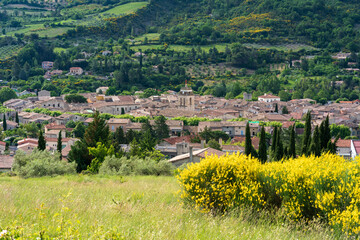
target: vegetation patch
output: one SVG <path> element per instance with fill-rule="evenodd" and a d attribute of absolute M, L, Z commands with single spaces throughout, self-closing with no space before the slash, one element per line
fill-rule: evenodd
<path fill-rule="evenodd" d="M 236 212 L 227 216 L 212 216 L 197 213 L 179 204 L 176 193 L 180 189 L 174 177 L 134 176 L 130 177 L 75 175 L 70 176 L 23 179 L 15 177 L 0 177 L 0 186 L 4 190 L 0 192 L 0 232 L 6 230 L 5 238 L 14 239 L 33 239 L 39 237 L 47 238 L 72 239 L 219 239 L 309 239 L 328 239 L 334 237 L 329 229 L 324 228 L 318 223 L 311 226 L 302 225 L 300 229 L 293 225 L 277 221 L 271 222 L 270 218 L 264 216 L 257 219 L 247 212 Z"/>
<path fill-rule="evenodd" d="M 199 163 L 190 165 L 177 176 L 182 188 L 181 197 L 185 203 L 203 212 L 223 213 L 237 207 L 248 207 L 256 211 L 271 210 L 276 210 L 280 212 L 288 219 L 292 221 L 312 221 L 316 219 L 328 223 L 335 231 L 342 231 L 347 235 L 357 235 L 360 231 L 360 222 L 358 212 L 360 205 L 359 186 L 359 173 L 360 165 L 358 161 L 349 161 L 336 155 L 326 154 L 319 157 L 312 155 L 308 157 L 303 156 L 298 158 L 263 164 L 257 159 L 243 155 L 229 155 L 220 157 L 214 156 L 209 156 Z"/>
<path fill-rule="evenodd" d="M 120 5 L 104 12 L 102 13 L 101 14 L 102 17 L 114 16 L 118 16 L 125 15 L 136 12 L 139 9 L 145 7 L 150 3 L 148 2 L 133 2 L 121 5 Z"/>

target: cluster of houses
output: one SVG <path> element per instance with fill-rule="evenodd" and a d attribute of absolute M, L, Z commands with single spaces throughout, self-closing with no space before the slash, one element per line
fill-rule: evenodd
<path fill-rule="evenodd" d="M 42 69 L 46 70 L 46 72 L 44 76 L 45 79 L 49 80 L 53 77 L 55 76 L 62 75 L 64 71 L 56 69 L 53 70 L 54 66 L 54 62 L 48 61 L 43 61 L 42 64 Z M 68 74 L 71 75 L 81 75 L 85 72 L 84 71 L 81 67 L 70 67 L 69 70 Z"/>
<path fill-rule="evenodd" d="M 217 98 L 209 95 L 205 96 L 195 95 L 190 87 L 185 86 L 178 93 L 170 91 L 164 94 L 143 99 L 136 96 L 107 96 L 103 94 L 108 89 L 102 86 L 94 93 L 85 93 L 81 94 L 87 99 L 87 103 L 66 103 L 65 96 L 51 97 L 49 92 L 45 90 L 38 92 L 37 96 L 21 99 L 13 99 L 2 104 L 13 111 L 0 114 L 0 119 L 5 115 L 9 127 L 16 128 L 18 124 L 12 121 L 17 111 L 20 124 L 33 123 L 48 123 L 45 127 L 45 135 L 48 151 L 54 151 L 57 147 L 57 136 L 61 130 L 63 134 L 63 155 L 66 159 L 71 147 L 77 140 L 64 134 L 72 131 L 64 126 L 69 121 L 81 121 L 87 124 L 91 122 L 93 118 L 86 118 L 75 113 L 83 113 L 90 114 L 96 111 L 116 115 L 127 113 L 133 116 L 147 116 L 152 117 L 162 115 L 168 119 L 166 122 L 169 127 L 171 137 L 163 140 L 155 147 L 172 160 L 170 161 L 176 165 L 186 160 L 196 159 L 197 153 L 201 158 L 206 148 L 206 142 L 194 143 L 191 138 L 206 128 L 215 131 L 222 131 L 231 137 L 231 144 L 219 142 L 222 147 L 222 153 L 244 152 L 241 142 L 245 141 L 245 130 L 247 121 L 250 120 L 250 130 L 254 147 L 258 148 L 259 139 L 256 137 L 260 130 L 260 122 L 281 122 L 283 128 L 288 128 L 294 124 L 294 120 L 302 121 L 305 114 L 310 110 L 314 126 L 319 125 L 329 115 L 330 124 L 335 124 L 348 126 L 352 135 L 360 139 L 360 101 L 350 101 L 321 105 L 310 99 L 301 99 L 281 102 L 279 97 L 271 94 L 266 94 L 258 97 L 258 101 L 249 101 L 242 99 L 231 99 Z M 348 158 L 353 158 L 360 154 L 360 140 L 349 140 L 338 140 L 338 154 Z M 110 118 L 107 122 L 110 131 L 114 132 L 120 127 L 126 132 L 131 129 L 136 131 L 141 130 L 141 124 L 127 119 Z M 16 148 L 28 152 L 37 147 L 37 139 L 26 138 L 18 143 Z M 204 121 L 195 126 L 185 125 L 183 121 L 172 118 L 183 117 L 205 117 L 213 121 Z M 24 109 L 43 108 L 64 112 L 62 115 L 55 117 L 44 114 L 24 111 Z M 4 154 L 5 150 L 4 142 L 0 142 L 0 153 Z M 264 129 L 271 134 L 274 128 L 269 126 Z M 303 134 L 303 128 L 296 128 L 297 134 Z M 246 121 L 234 121 L 242 118 L 247 119 Z M 251 94 L 246 94 L 247 98 L 252 98 Z M 212 153 L 216 150 L 206 149 Z M 283 113 L 284 106 L 288 110 Z M 125 150 L 129 147 L 123 146 Z M 154 120 L 149 123 L 154 124 Z M 5 159 L 5 155 L 0 157 Z"/>

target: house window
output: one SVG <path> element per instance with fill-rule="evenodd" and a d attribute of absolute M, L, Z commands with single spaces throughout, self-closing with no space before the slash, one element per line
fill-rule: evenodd
<path fill-rule="evenodd" d="M 241 130 L 241 135 L 244 135 L 243 130 Z"/>
<path fill-rule="evenodd" d="M 115 129 L 113 125 L 112 128 L 113 132 Z"/>

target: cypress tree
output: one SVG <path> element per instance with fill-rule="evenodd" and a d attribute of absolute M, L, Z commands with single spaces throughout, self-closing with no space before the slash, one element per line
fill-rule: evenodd
<path fill-rule="evenodd" d="M 286 146 L 284 149 L 284 157 L 288 158 L 289 156 L 288 149 Z"/>
<path fill-rule="evenodd" d="M 276 145 L 275 156 L 275 160 L 279 161 L 280 160 L 283 158 L 283 144 L 280 136 L 281 132 L 281 130 L 280 128 L 277 132 Z"/>
<path fill-rule="evenodd" d="M 324 149 L 326 145 L 326 148 L 329 142 L 330 140 L 331 142 L 331 132 L 329 124 L 329 116 L 327 116 L 327 117 L 324 124 L 324 145 L 325 143 L 324 147 Z M 335 152 L 336 154 L 336 149 Z"/>
<path fill-rule="evenodd" d="M 6 131 L 7 130 L 7 126 L 5 114 L 4 112 L 3 119 L 3 130 Z"/>
<path fill-rule="evenodd" d="M 321 155 L 321 146 L 320 135 L 319 128 L 317 125 L 314 131 L 311 145 L 311 153 L 318 157 L 319 156 Z"/>
<path fill-rule="evenodd" d="M 325 139 L 325 120 L 321 122 L 319 130 L 320 134 L 319 132 L 320 136 L 320 146 L 322 151 L 326 149 L 327 147 L 327 143 Z"/>
<path fill-rule="evenodd" d="M 333 143 L 331 140 L 328 142 L 327 149 L 329 152 L 329 153 L 336 154 L 337 150 L 337 146 L 336 145 L 339 138 L 339 135 L 334 141 Z"/>
<path fill-rule="evenodd" d="M 38 141 L 38 148 L 40 151 L 44 151 L 46 148 L 46 141 L 43 135 L 43 133 L 41 129 L 40 131 Z"/>
<path fill-rule="evenodd" d="M 296 158 L 296 154 L 295 141 L 295 123 L 292 127 L 291 125 L 290 141 L 289 149 L 288 154 L 290 158 Z"/>
<path fill-rule="evenodd" d="M 247 156 L 251 154 L 252 146 L 251 138 L 250 136 L 250 132 L 249 121 L 246 126 L 245 137 L 245 155 L 247 155 Z"/>
<path fill-rule="evenodd" d="M 275 112 L 278 113 L 278 104 L 276 102 L 275 107 Z"/>
<path fill-rule="evenodd" d="M 18 112 L 16 112 L 15 121 L 18 125 L 19 123 L 19 121 Z"/>
<path fill-rule="evenodd" d="M 306 119 L 304 132 L 303 137 L 302 150 L 302 154 L 307 155 L 308 155 L 311 142 L 311 113 L 309 110 L 306 116 Z"/>
<path fill-rule="evenodd" d="M 258 158 L 258 154 L 256 150 L 252 144 L 251 147 L 251 156 L 255 158 Z"/>
<path fill-rule="evenodd" d="M 58 151 L 60 155 L 60 160 L 62 157 L 62 134 L 61 136 L 62 131 L 60 129 L 57 141 L 57 151 Z"/>
<path fill-rule="evenodd" d="M 261 163 L 265 163 L 267 160 L 267 151 L 266 140 L 266 136 L 264 126 L 263 126 L 261 130 L 260 136 L 259 147 L 258 156 Z"/>
<path fill-rule="evenodd" d="M 278 130 L 276 125 L 273 132 L 273 133 L 271 145 L 271 150 L 274 154 L 276 148 L 277 138 L 277 134 Z"/>

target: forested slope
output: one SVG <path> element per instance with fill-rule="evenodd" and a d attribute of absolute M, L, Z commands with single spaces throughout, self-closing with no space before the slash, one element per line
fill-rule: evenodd
<path fill-rule="evenodd" d="M 359 51 L 360 4 L 358 1 L 344 0 L 333 0 L 329 1 L 319 0 L 205 0 L 198 1 L 190 0 L 152 0 L 148 7 L 140 10 L 135 14 L 123 18 L 107 19 L 106 28 L 91 30 L 95 33 L 98 31 L 116 35 L 139 34 L 146 32 L 149 26 L 157 26 L 162 34 L 160 40 L 171 44 L 196 44 L 205 45 L 211 43 L 230 43 L 234 42 L 253 43 L 268 43 L 272 44 L 285 43 L 304 43 L 321 48 L 327 48 L 331 51 L 337 51 L 343 48 L 353 51 Z"/>

